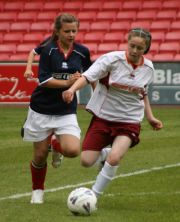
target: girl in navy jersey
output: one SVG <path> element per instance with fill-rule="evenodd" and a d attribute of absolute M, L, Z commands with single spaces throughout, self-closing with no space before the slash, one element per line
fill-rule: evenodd
<path fill-rule="evenodd" d="M 139 137 L 142 121 L 145 113 L 147 119 L 154 129 L 157 130 L 161 129 L 163 125 L 161 121 L 155 118 L 151 110 L 147 94 L 148 85 L 152 82 L 154 69 L 152 62 L 143 56 L 145 54 L 149 51 L 151 43 L 151 34 L 147 31 L 141 28 L 131 29 L 128 35 L 128 51 L 117 51 L 108 53 L 100 57 L 69 89 L 63 92 L 63 98 L 69 105 L 73 100 L 76 90 L 80 89 L 90 82 L 100 80 L 89 102 L 86 107 L 93 115 L 91 122 L 82 145 L 81 162 L 83 166 L 88 167 L 100 162 L 104 163 L 101 170 L 98 175 L 95 183 L 92 188 L 97 197 L 102 194 L 105 188 L 113 178 L 115 176 L 119 163 L 128 150 L 139 143 Z M 107 150 L 102 148 L 110 144 L 112 144 L 112 148 Z"/>
<path fill-rule="evenodd" d="M 34 148 L 33 159 L 31 163 L 32 185 L 32 192 L 31 203 L 43 203 L 44 185 L 47 167 L 48 145 L 48 137 L 53 133 L 55 134 L 61 146 L 62 154 L 67 157 L 76 157 L 80 151 L 80 129 L 77 120 L 76 112 L 77 106 L 77 98 L 75 95 L 71 103 L 67 104 L 62 98 L 62 92 L 70 87 L 81 75 L 81 73 L 88 69 L 91 64 L 89 49 L 80 44 L 75 43 L 75 37 L 78 31 L 79 21 L 74 16 L 67 14 L 62 14 L 55 19 L 54 30 L 52 37 L 46 42 L 42 48 L 40 57 L 38 74 L 39 84 L 33 92 L 31 97 L 27 120 L 24 125 L 24 135 L 23 139 L 27 141 L 32 141 Z"/>
<path fill-rule="evenodd" d="M 31 79 L 35 77 L 34 73 L 33 72 L 32 66 L 35 59 L 35 56 L 41 54 L 42 50 L 46 45 L 47 42 L 50 41 L 51 37 L 49 37 L 46 39 L 38 45 L 38 46 L 31 50 L 28 56 L 28 58 L 25 72 L 24 73 L 24 77 L 27 79 Z M 63 157 L 61 148 L 59 143 L 54 134 L 53 134 L 49 136 L 49 151 L 52 152 L 52 165 L 54 168 L 58 168 L 61 164 Z M 22 131 L 23 133 L 23 128 Z"/>

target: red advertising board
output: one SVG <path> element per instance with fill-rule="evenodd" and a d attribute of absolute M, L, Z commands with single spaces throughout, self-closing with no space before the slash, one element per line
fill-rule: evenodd
<path fill-rule="evenodd" d="M 37 85 L 38 84 L 38 80 L 37 78 L 29 79 L 24 78 L 24 74 L 26 66 L 26 63 L 0 63 L 0 104 L 11 104 L 15 103 L 17 104 L 26 103 L 24 104 L 29 103 L 32 92 Z M 37 72 L 38 68 L 37 64 L 33 64 L 33 71 L 35 75 L 36 78 L 37 76 Z"/>

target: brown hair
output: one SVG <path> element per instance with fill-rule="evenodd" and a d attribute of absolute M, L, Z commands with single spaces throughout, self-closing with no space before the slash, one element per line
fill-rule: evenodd
<path fill-rule="evenodd" d="M 67 13 L 63 13 L 65 14 L 62 14 L 56 17 L 54 23 L 54 29 L 51 37 L 46 40 L 48 41 L 44 42 L 45 43 L 41 46 L 43 46 L 47 45 L 50 41 L 57 41 L 58 39 L 57 33 L 62 27 L 63 23 L 71 23 L 76 22 L 77 24 L 78 29 L 79 27 L 79 20 L 73 15 Z"/>
<path fill-rule="evenodd" d="M 132 39 L 131 38 L 131 37 L 135 37 L 137 36 L 145 39 L 146 43 L 146 47 L 147 45 L 145 52 L 144 50 L 144 54 L 147 54 L 150 48 L 151 44 L 151 40 L 152 38 L 150 32 L 144 29 L 140 28 L 134 28 L 130 30 L 128 36 L 128 40 Z"/>

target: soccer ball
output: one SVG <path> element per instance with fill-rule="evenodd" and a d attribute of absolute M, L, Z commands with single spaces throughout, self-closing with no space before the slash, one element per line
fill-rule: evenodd
<path fill-rule="evenodd" d="M 67 201 L 67 205 L 69 210 L 75 215 L 89 215 L 93 213 L 97 208 L 96 207 L 97 199 L 93 191 L 92 190 L 85 187 L 81 187 L 72 191 L 69 195 Z"/>

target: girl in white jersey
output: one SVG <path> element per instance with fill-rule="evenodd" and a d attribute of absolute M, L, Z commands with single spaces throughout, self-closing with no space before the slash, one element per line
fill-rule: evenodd
<path fill-rule="evenodd" d="M 128 51 L 124 51 L 110 52 L 100 57 L 68 90 L 64 91 L 63 96 L 64 100 L 69 104 L 72 100 L 75 92 L 90 82 L 100 80 L 86 108 L 93 113 L 93 116 L 89 127 L 82 145 L 81 162 L 84 167 L 89 167 L 100 161 L 104 161 L 104 164 L 96 179 L 96 181 L 92 188 L 97 197 L 102 194 L 105 188 L 115 175 L 119 164 L 121 160 L 130 147 L 132 147 L 138 144 L 141 125 L 145 112 L 147 119 L 154 129 L 157 130 L 161 129 L 163 126 L 162 122 L 153 116 L 147 95 L 147 87 L 152 82 L 154 69 L 151 61 L 142 56 L 149 51 L 151 43 L 151 36 L 149 32 L 140 28 L 129 30 L 128 39 Z M 108 150 L 102 149 L 109 144 L 112 144 L 112 148 Z"/>

